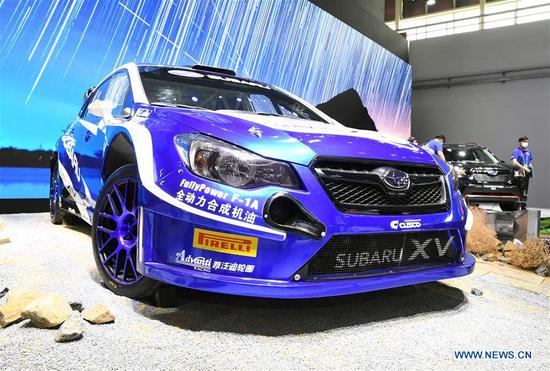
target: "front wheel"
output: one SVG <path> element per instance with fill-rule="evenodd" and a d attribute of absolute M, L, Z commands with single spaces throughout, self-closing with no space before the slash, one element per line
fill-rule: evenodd
<path fill-rule="evenodd" d="M 97 200 L 93 219 L 92 230 L 93 251 L 96 264 L 102 279 L 109 289 L 116 294 L 134 298 L 143 298 L 151 295 L 158 286 L 157 282 L 141 275 L 137 270 L 138 212 L 138 194 L 139 182 L 137 169 L 135 165 L 125 165 L 114 172 L 107 180 Z"/>

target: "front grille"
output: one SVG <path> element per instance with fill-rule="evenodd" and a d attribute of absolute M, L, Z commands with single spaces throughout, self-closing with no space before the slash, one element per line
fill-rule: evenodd
<path fill-rule="evenodd" d="M 426 232 L 415 232 L 353 235 L 334 235 L 306 265 L 307 277 L 339 274 L 350 275 L 366 275 L 385 269 L 422 264 L 451 264 L 456 262 L 459 256 L 455 243 L 456 235 L 455 231 L 428 231 Z"/>
<path fill-rule="evenodd" d="M 325 189 L 338 209 L 347 213 L 367 213 L 394 214 L 440 212 L 448 210 L 445 179 L 438 167 L 390 162 L 380 162 L 372 163 L 354 160 L 318 160 L 313 167 Z M 390 167 L 407 173 L 410 179 L 410 185 L 407 190 L 397 191 L 386 186 L 376 171 L 381 167 Z"/>
<path fill-rule="evenodd" d="M 483 183 L 504 183 L 508 181 L 510 177 L 510 174 L 506 173 L 502 174 L 498 174 L 494 176 L 492 176 L 488 174 L 473 174 L 474 179 L 478 182 Z"/>
<path fill-rule="evenodd" d="M 329 181 L 325 183 L 327 189 L 339 204 L 351 207 L 358 206 L 397 206 L 406 205 L 411 206 L 432 204 L 436 204 L 441 202 L 443 195 L 443 189 L 440 182 L 423 185 L 411 185 L 410 191 L 401 196 L 393 196 L 386 193 L 378 184 L 360 184 L 344 181 Z"/>

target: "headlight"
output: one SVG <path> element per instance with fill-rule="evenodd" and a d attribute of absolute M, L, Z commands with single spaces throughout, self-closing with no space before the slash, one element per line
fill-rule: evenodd
<path fill-rule="evenodd" d="M 462 167 L 458 166 L 452 166 L 451 175 L 452 175 L 453 187 L 455 191 L 459 191 L 460 180 L 466 173 L 464 169 Z"/>
<path fill-rule="evenodd" d="M 264 158 L 249 151 L 213 138 L 196 134 L 183 134 L 175 137 L 174 142 L 181 158 L 196 175 L 238 188 L 252 188 L 264 185 L 275 185 L 292 188 L 300 188 L 299 182 L 293 169 L 286 163 Z"/>
<path fill-rule="evenodd" d="M 453 172 L 453 176 L 461 177 L 462 176 L 466 175 L 466 173 L 464 169 L 462 167 L 458 166 L 453 166 L 452 170 Z"/>

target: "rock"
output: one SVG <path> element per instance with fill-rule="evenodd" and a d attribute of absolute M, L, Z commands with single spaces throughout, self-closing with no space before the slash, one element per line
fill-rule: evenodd
<path fill-rule="evenodd" d="M 499 261 L 503 263 L 509 264 L 511 259 L 509 258 L 511 257 L 503 256 L 499 256 L 498 258 L 498 262 Z"/>
<path fill-rule="evenodd" d="M 75 311 L 82 312 L 83 308 L 82 304 L 79 302 L 73 302 L 69 304 L 74 312 Z"/>
<path fill-rule="evenodd" d="M 485 261 L 489 261 L 492 262 L 497 260 L 497 256 L 495 254 L 491 253 L 490 253 L 482 256 L 481 259 Z"/>
<path fill-rule="evenodd" d="M 33 324 L 35 326 L 39 328 L 52 328 L 61 325 L 68 317 L 72 310 L 66 300 L 58 294 L 46 293 L 39 297 L 23 308 L 21 314 L 23 318 L 29 318 Z"/>
<path fill-rule="evenodd" d="M 503 245 L 502 251 L 506 252 L 516 250 L 518 249 L 517 245 L 516 245 L 512 242 L 511 241 L 507 241 L 504 246 Z"/>
<path fill-rule="evenodd" d="M 544 266 L 541 266 L 535 270 L 535 273 L 539 276 L 543 277 L 550 276 L 550 271 L 548 267 Z"/>
<path fill-rule="evenodd" d="M 482 290 L 476 288 L 472 288 L 471 290 L 471 294 L 475 295 L 476 296 L 482 296 L 483 294 Z"/>
<path fill-rule="evenodd" d="M 80 312 L 75 310 L 71 312 L 69 316 L 61 326 L 55 336 L 54 340 L 57 342 L 68 342 L 77 340 L 81 338 L 83 334 L 85 329 L 83 320 Z"/>
<path fill-rule="evenodd" d="M 0 307 L 0 327 L 4 328 L 5 327 L 22 319 L 21 313 L 23 308 L 42 295 L 44 294 L 37 291 L 33 291 L 24 289 L 12 289 L 7 296 L 7 303 L 3 306 Z"/>
<path fill-rule="evenodd" d="M 8 238 L 10 237 L 1 237 L 0 235 L 0 245 L 9 243 L 12 241 Z"/>
<path fill-rule="evenodd" d="M 521 241 L 517 239 L 515 239 L 514 238 L 513 243 L 517 248 L 522 249 L 524 248 L 524 243 Z"/>
<path fill-rule="evenodd" d="M 112 322 L 115 320 L 115 316 L 113 314 L 106 305 L 102 304 L 98 304 L 90 308 L 85 309 L 82 314 L 83 318 L 88 321 L 95 324 L 102 324 Z"/>

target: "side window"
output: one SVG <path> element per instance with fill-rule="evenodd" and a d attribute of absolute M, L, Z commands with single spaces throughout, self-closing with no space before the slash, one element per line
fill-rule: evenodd
<path fill-rule="evenodd" d="M 112 102 L 113 106 L 112 115 L 116 117 L 122 115 L 122 110 L 127 106 L 125 105 L 130 86 L 128 77 L 127 77 L 126 73 L 116 73 L 111 79 L 107 93 L 105 99 Z"/>
<path fill-rule="evenodd" d="M 109 78 L 100 85 L 95 91 L 92 95 L 83 109 L 82 109 L 80 117 L 87 121 L 94 122 L 99 120 L 100 118 L 91 114 L 88 110 L 88 106 L 93 102 L 97 100 L 104 100 L 110 85 L 111 78 Z"/>
<path fill-rule="evenodd" d="M 106 101 L 110 101 L 112 108 L 112 114 L 114 117 L 121 116 L 124 108 L 133 106 L 133 98 L 130 87 L 129 78 L 125 72 L 119 72 L 103 82 L 96 90 L 83 108 L 82 108 L 80 117 L 91 122 L 95 122 L 102 119 L 91 114 L 87 108 L 91 103 L 97 100 Z"/>

